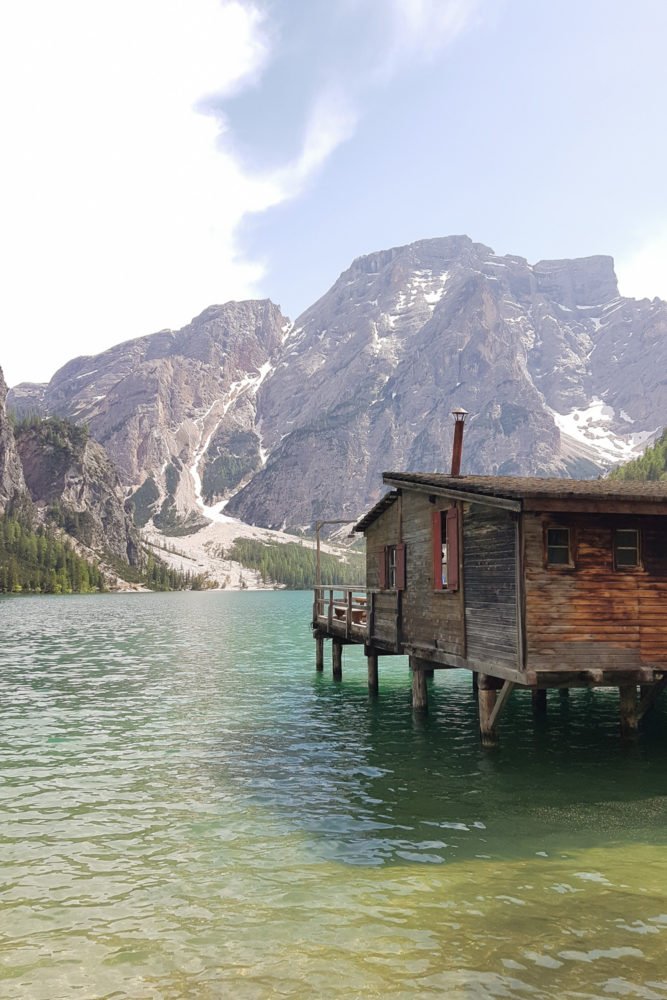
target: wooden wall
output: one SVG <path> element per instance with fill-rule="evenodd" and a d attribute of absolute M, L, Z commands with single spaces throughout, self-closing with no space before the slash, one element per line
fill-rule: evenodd
<path fill-rule="evenodd" d="M 400 542 L 399 533 L 399 500 L 397 500 L 368 526 L 365 532 L 366 542 L 366 586 L 371 589 L 377 589 L 379 585 L 380 550 L 387 545 L 395 545 Z"/>
<path fill-rule="evenodd" d="M 516 545 L 516 519 L 509 511 L 473 504 L 465 504 L 463 526 L 463 567 L 468 660 L 482 671 L 488 667 L 491 674 L 494 661 L 515 669 L 521 667 L 519 660 Z"/>
<path fill-rule="evenodd" d="M 437 646 L 438 650 L 461 657 L 465 656 L 465 634 L 462 605 L 462 591 L 435 590 L 433 576 L 432 517 L 434 511 L 447 509 L 452 504 L 439 497 L 433 505 L 426 493 L 404 491 L 402 497 L 402 513 L 403 537 L 406 547 L 406 588 L 402 595 L 402 629 L 404 641 L 429 646 Z"/>
<path fill-rule="evenodd" d="M 526 514 L 524 518 L 526 589 L 526 668 L 539 670 L 634 669 L 643 666 L 666 666 L 667 660 L 667 517 L 649 517 L 606 514 Z M 615 528 L 639 527 L 642 541 L 642 567 L 618 572 L 613 565 L 613 532 Z M 572 533 L 574 568 L 546 568 L 544 554 L 544 532 L 547 525 L 569 527 Z"/>
<path fill-rule="evenodd" d="M 400 521 L 399 499 L 366 528 L 366 587 L 376 591 L 379 587 L 380 552 L 386 545 L 395 545 L 399 543 Z M 397 642 L 398 614 L 398 599 L 396 591 L 383 591 L 376 594 L 373 599 L 373 634 L 370 638 L 388 647 L 395 647 Z M 370 613 L 370 604 L 367 611 Z"/>

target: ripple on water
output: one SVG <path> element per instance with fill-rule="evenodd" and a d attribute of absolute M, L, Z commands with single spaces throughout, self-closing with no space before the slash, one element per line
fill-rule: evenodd
<path fill-rule="evenodd" d="M 1 600 L 0 740 L 2 995 L 23 1000 L 88 997 L 300 997 L 666 997 L 667 886 L 664 710 L 659 710 L 633 752 L 618 746 L 613 692 L 576 692 L 567 703 L 550 696 L 548 719 L 534 727 L 529 701 L 516 692 L 507 706 L 500 753 L 482 753 L 477 740 L 473 697 L 467 675 L 445 671 L 430 684 L 430 715 L 419 720 L 411 712 L 409 674 L 403 661 L 381 662 L 381 697 L 369 701 L 360 651 L 346 651 L 343 685 L 314 672 L 308 594 L 155 595 Z"/>

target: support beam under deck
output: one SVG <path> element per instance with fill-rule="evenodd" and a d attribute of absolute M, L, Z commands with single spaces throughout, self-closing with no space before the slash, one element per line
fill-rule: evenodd
<path fill-rule="evenodd" d="M 339 640 L 334 638 L 332 641 L 332 659 L 333 681 L 342 681 L 342 644 Z"/>
<path fill-rule="evenodd" d="M 369 693 L 373 695 L 377 694 L 379 689 L 378 672 L 378 654 L 375 652 L 369 652 L 367 655 L 368 685 Z"/>

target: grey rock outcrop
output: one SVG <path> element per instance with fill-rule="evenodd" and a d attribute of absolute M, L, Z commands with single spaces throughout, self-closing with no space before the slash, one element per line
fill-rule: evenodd
<path fill-rule="evenodd" d="M 70 534 L 99 555 L 114 557 L 137 566 L 139 557 L 138 535 L 132 521 L 131 509 L 116 469 L 101 446 L 90 438 L 86 430 L 61 421 L 46 421 L 21 428 L 17 436 L 17 446 L 30 496 L 38 511 L 56 507 L 63 527 Z"/>
<path fill-rule="evenodd" d="M 16 447 L 13 429 L 8 418 L 6 406 L 7 389 L 2 370 L 0 367 L 0 514 L 5 510 L 7 502 L 17 494 L 25 492 L 26 488 L 21 463 Z"/>
<path fill-rule="evenodd" d="M 470 473 L 592 476 L 616 462 L 667 422 L 667 302 L 620 298 L 611 257 L 529 263 L 521 257 L 498 255 L 463 236 L 425 241 L 359 258 L 318 302 L 297 319 L 282 362 L 258 394 L 258 414 L 269 459 L 265 467 L 231 501 L 227 509 L 243 519 L 272 526 L 311 523 L 315 517 L 355 516 L 379 495 L 381 470 L 449 471 L 452 437 L 451 409 L 460 404 L 470 412 L 464 447 L 464 470 Z"/>
<path fill-rule="evenodd" d="M 58 371 L 46 387 L 22 384 L 11 392 L 18 412 L 36 410 L 45 415 L 60 415 L 89 426 L 93 437 L 103 445 L 118 468 L 124 484 L 136 489 L 150 477 L 155 482 L 158 495 L 154 508 L 168 510 L 171 523 L 180 514 L 184 519 L 195 508 L 203 487 L 210 499 L 217 499 L 216 483 L 227 456 L 225 437 L 237 440 L 239 434 L 245 435 L 245 458 L 239 465 L 239 479 L 261 465 L 258 439 L 253 430 L 256 416 L 255 393 L 281 349 L 287 322 L 277 306 L 267 300 L 211 306 L 179 332 L 164 331 L 123 343 L 95 357 L 76 358 Z M 239 482 L 228 474 L 222 476 L 226 490 Z"/>

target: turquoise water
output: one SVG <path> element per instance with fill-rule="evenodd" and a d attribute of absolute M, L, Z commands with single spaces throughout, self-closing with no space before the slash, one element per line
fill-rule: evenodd
<path fill-rule="evenodd" d="M 441 671 L 430 686 L 428 717 L 413 716 L 406 660 L 381 659 L 379 699 L 367 697 L 365 661 L 357 649 L 345 649 L 342 685 L 314 671 L 310 594 L 260 592 L 4 599 L 0 603 L 0 935 L 0 995 L 9 1000 L 72 998 L 352 998 L 356 997 L 553 998 L 667 998 L 667 708 L 661 705 L 631 750 L 619 744 L 616 692 L 575 692 L 567 703 L 550 693 L 547 719 L 534 724 L 528 697 L 514 692 L 500 724 L 501 750 L 481 750 L 468 674 Z"/>

